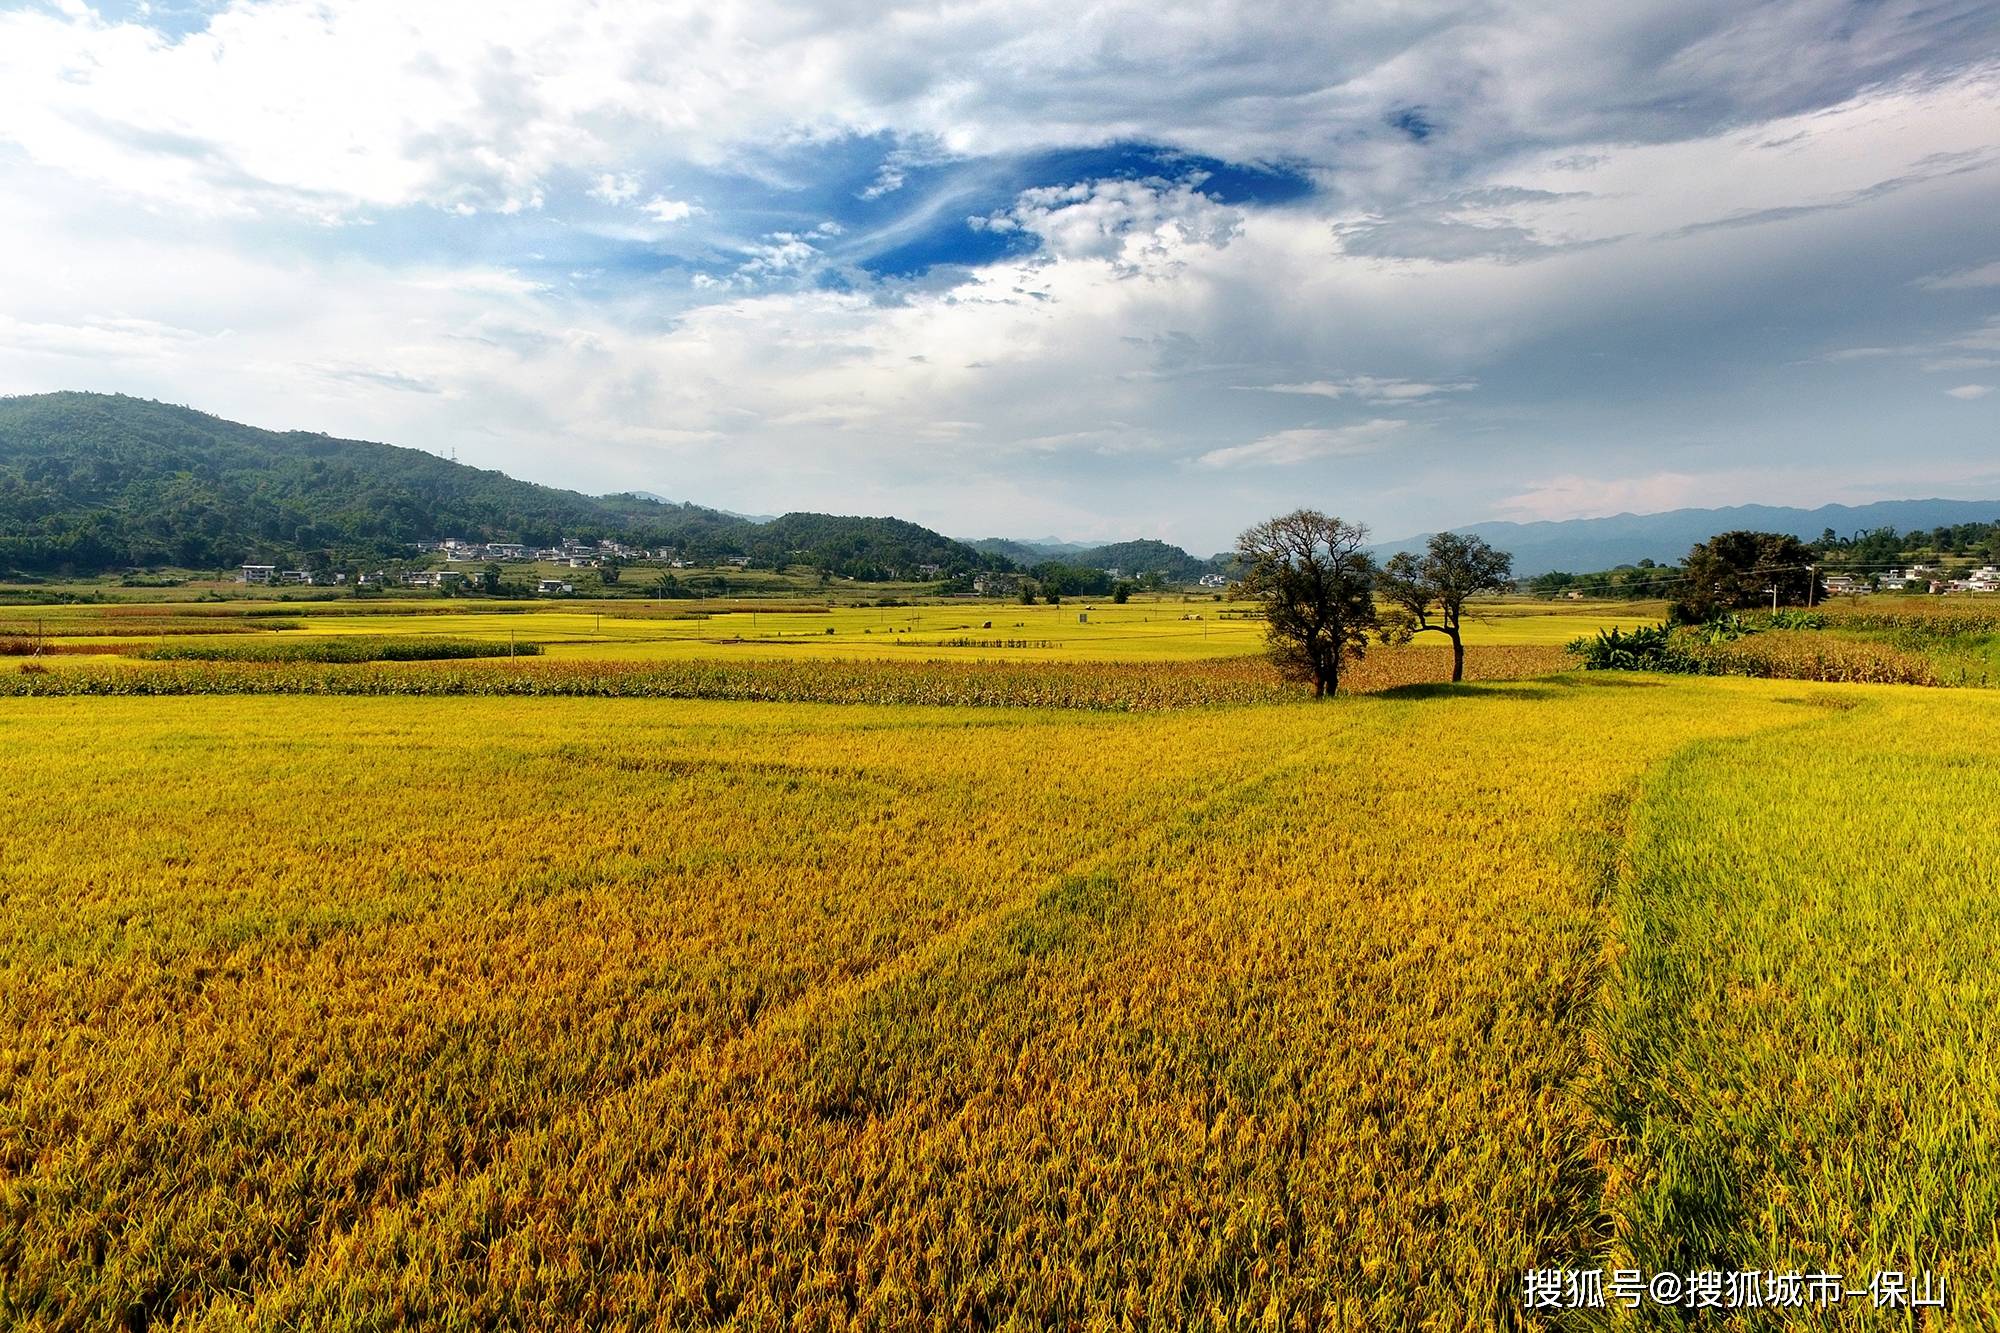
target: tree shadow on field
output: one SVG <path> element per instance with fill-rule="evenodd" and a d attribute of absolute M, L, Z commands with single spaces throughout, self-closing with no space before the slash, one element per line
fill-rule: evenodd
<path fill-rule="evenodd" d="M 1483 698 L 1496 699 L 1551 698 L 1559 697 L 1560 692 L 1542 683 L 1531 684 L 1505 681 L 1458 682 L 1432 682 L 1403 685 L 1383 690 L 1354 694 L 1352 698 L 1390 701 L 1447 698 Z"/>

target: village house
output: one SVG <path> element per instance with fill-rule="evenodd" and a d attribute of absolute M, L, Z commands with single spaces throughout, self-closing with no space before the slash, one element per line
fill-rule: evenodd
<path fill-rule="evenodd" d="M 468 575 L 460 571 L 446 570 L 426 571 L 412 571 L 404 575 L 403 581 L 406 586 L 415 587 L 427 587 L 446 590 L 464 587 L 469 581 Z"/>
<path fill-rule="evenodd" d="M 271 565 L 247 565 L 242 565 L 238 578 L 239 582 L 247 584 L 271 584 L 276 574 L 276 567 Z"/>

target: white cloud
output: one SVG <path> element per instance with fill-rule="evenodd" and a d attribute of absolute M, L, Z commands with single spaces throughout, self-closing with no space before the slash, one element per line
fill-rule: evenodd
<path fill-rule="evenodd" d="M 976 229 L 1034 234 L 1048 254 L 1059 260 L 1115 260 L 1129 269 L 1155 268 L 1183 257 L 1190 247 L 1225 247 L 1241 228 L 1242 211 L 1222 204 L 1201 191 L 1199 178 L 1176 181 L 1119 179 L 1037 188 L 1023 192 L 1009 209 L 967 220 Z"/>
<path fill-rule="evenodd" d="M 2000 286 L 2000 261 L 1985 264 L 1945 274 L 1933 275 L 1920 280 L 1918 285 L 1929 290 L 1946 290 L 1971 289 Z"/>
<path fill-rule="evenodd" d="M 588 192 L 591 197 L 610 205 L 623 205 L 635 199 L 641 190 L 641 183 L 636 175 L 629 173 L 606 173 L 598 176 L 596 181 Z"/>
<path fill-rule="evenodd" d="M 690 203 L 657 196 L 643 206 L 644 211 L 658 221 L 665 223 L 679 222 L 687 219 L 699 210 Z"/>
<path fill-rule="evenodd" d="M 777 232 L 770 235 L 764 241 L 744 247 L 750 257 L 736 270 L 739 276 L 751 278 L 782 276 L 803 272 L 820 256 L 819 250 L 806 238 L 791 232 Z"/>
<path fill-rule="evenodd" d="M 710 6 L 611 0 L 565 5 L 515 0 L 408 5 L 397 0 L 224 0 L 203 30 L 175 38 L 77 6 L 0 13 L 0 134 L 36 157 L 136 196 L 209 211 L 289 211 L 317 217 L 416 204 L 481 211 L 532 208 L 560 172 L 617 179 L 636 161 L 669 157 L 713 166 L 752 146 L 817 135 L 886 133 L 935 153 L 1001 153 L 1122 141 L 1163 143 L 1236 161 L 1295 161 L 1338 169 L 1340 189 L 1375 199 L 1407 199 L 1416 187 L 1525 144 L 1582 158 L 1575 145 L 1677 142 L 1805 114 L 1991 45 L 1999 24 L 1984 6 L 1944 14 L 1905 1 L 1827 16 L 1824 0 L 1779 0 L 1747 10 L 1715 0 L 1642 0 L 1610 7 L 1553 10 L 1521 0 L 1470 7 L 1444 0 L 1368 0 L 1331 9 L 1312 0 L 1214 4 L 1163 16 L 1145 0 L 1112 0 L 1080 10 L 1065 0 L 975 0 L 952 6 L 911 3 L 847 9 L 765 0 Z M 867 193 L 898 189 L 913 156 L 889 157 Z M 1422 143 L 1390 122 L 1415 107 L 1433 130 Z"/>
<path fill-rule="evenodd" d="M 205 337 L 202 333 L 148 319 L 124 317 L 101 317 L 72 323 L 52 322 L 27 322 L 0 313 L 0 346 L 40 357 L 122 360 L 126 359 L 157 360 L 168 357 Z"/>
<path fill-rule="evenodd" d="M 1450 394 L 1469 392 L 1477 386 L 1473 381 L 1432 382 L 1373 376 L 1351 376 L 1343 379 L 1247 386 L 1236 386 L 1263 392 L 1324 397 L 1330 399 L 1355 398 L 1374 403 L 1414 402 Z"/>
<path fill-rule="evenodd" d="M 1549 521 L 1659 512 L 1676 508 L 1737 506 L 1752 496 L 1761 502 L 1808 508 L 1831 504 L 1858 504 L 1890 496 L 1911 495 L 1909 473 L 1895 465 L 1855 466 L 1838 475 L 1767 463 L 1759 466 L 1724 465 L 1700 470 L 1659 470 L 1622 476 L 1563 474 L 1537 479 L 1493 506 L 1492 517 L 1524 522 Z M 1924 474 L 1924 484 L 1943 496 L 1991 497 L 2000 478 L 1991 461 L 1950 464 Z"/>
<path fill-rule="evenodd" d="M 1712 495 L 1726 492 L 1712 478 L 1680 472 L 1656 472 L 1641 476 L 1608 478 L 1577 475 L 1562 475 L 1542 480 L 1500 501 L 1496 507 L 1499 516 L 1520 521 L 1529 521 L 1606 516 L 1629 512 L 1652 512 L 1699 505 Z"/>
<path fill-rule="evenodd" d="M 1947 395 L 1959 400 L 1970 401 L 1983 398 L 1994 392 L 1994 386 L 1979 384 L 1965 384 L 1946 390 Z"/>
<path fill-rule="evenodd" d="M 1352 456 L 1378 452 L 1408 423 L 1393 419 L 1377 419 L 1336 428 L 1301 428 L 1278 431 L 1248 443 L 1211 450 L 1199 456 L 1197 462 L 1207 468 L 1233 468 L 1251 466 L 1286 466 L 1330 456 Z"/>
<path fill-rule="evenodd" d="M 461 447 L 461 456 L 559 484 L 650 489 L 760 511 L 791 505 L 906 514 L 968 533 L 1020 521 L 1092 533 L 1128 514 L 1202 549 L 1300 494 L 1303 460 L 1369 453 L 1341 482 L 1382 530 L 1429 528 L 1436 504 L 1647 507 L 1703 498 L 1773 498 L 1784 480 L 1879 454 L 1901 427 L 1850 394 L 1905 355 L 1982 380 L 2000 333 L 1875 319 L 1870 283 L 1926 308 L 1949 307 L 1911 284 L 1969 286 L 1991 250 L 1935 253 L 2000 203 L 2000 174 L 1975 156 L 2000 141 L 1994 76 L 1924 52 L 1981 50 L 1975 25 L 1895 0 L 1831 25 L 1817 0 L 1751 6 L 1659 0 L 1554 13 L 1511 3 L 1218 4 L 1170 11 L 1128 0 L 1084 7 L 1033 0 L 835 10 L 754 0 L 702 9 L 617 0 L 571 6 L 241 0 L 181 41 L 86 14 L 0 12 L 0 390 L 121 387 L 271 424 Z M 888 160 L 840 185 L 894 203 L 915 240 L 964 215 L 1034 245 L 1000 263 L 837 291 L 816 284 L 857 246 L 806 192 L 793 214 L 742 219 L 682 161 L 726 175 L 757 154 L 819 147 L 880 134 Z M 926 188 L 920 160 L 1126 141 L 1300 165 L 1321 192 L 1279 208 L 1220 202 L 1222 187 L 1198 178 L 1052 181 L 999 208 Z M 666 266 L 635 277 L 594 255 L 526 253 L 563 229 L 714 258 L 707 273 Z M 1749 418 L 1759 402 L 1782 397 L 1796 422 L 1822 407 L 1850 437 Z M 519 236 L 516 263 L 435 265 L 399 253 L 491 255 Z M 1388 112 L 1420 104 L 1437 131 L 1421 144 L 1387 124 Z M 1716 452 L 1774 459 L 1770 471 L 1717 480 Z M 392 226 L 322 227 L 416 207 Z M 1971 439 L 1935 441 L 1936 458 L 1988 448 Z M 1812 359 L 1827 345 L 1852 349 L 1839 373 Z M 562 213 L 582 193 L 624 212 Z M 1133 468 L 1133 452 L 1201 466 Z"/>

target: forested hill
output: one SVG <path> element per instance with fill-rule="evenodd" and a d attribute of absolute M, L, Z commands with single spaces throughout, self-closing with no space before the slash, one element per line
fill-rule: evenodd
<path fill-rule="evenodd" d="M 1214 571 L 1213 563 L 1196 558 L 1183 549 L 1157 540 L 1145 539 L 1106 545 L 1061 558 L 1064 562 L 1099 569 L 1116 569 L 1127 575 L 1160 573 L 1172 580 L 1191 580 Z"/>
<path fill-rule="evenodd" d="M 414 542 L 443 537 L 549 544 L 565 537 L 676 547 L 696 558 L 735 555 L 815 564 L 860 578 L 917 577 L 930 566 L 947 575 L 1005 564 L 928 530 L 899 520 L 794 514 L 762 524 L 717 511 L 632 495 L 598 497 L 537 485 L 412 449 L 301 432 L 268 432 L 177 406 L 116 395 L 61 393 L 0 399 L 0 570 L 82 573 L 169 565 L 206 570 L 323 551 L 335 559 L 393 556 Z"/>
<path fill-rule="evenodd" d="M 1214 561 L 1197 558 L 1181 548 L 1150 538 L 1095 546 L 1049 540 L 1033 541 L 997 538 L 984 538 L 968 542 L 975 550 L 1003 556 L 1026 569 L 1050 563 L 1077 568 L 1104 571 L 1116 570 L 1125 575 L 1161 574 L 1175 581 L 1192 580 L 1217 569 Z"/>

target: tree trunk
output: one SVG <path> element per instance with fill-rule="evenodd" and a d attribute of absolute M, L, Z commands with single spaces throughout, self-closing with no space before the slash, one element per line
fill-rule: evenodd
<path fill-rule="evenodd" d="M 1464 647 L 1459 633 L 1455 630 L 1450 633 L 1453 657 L 1451 679 L 1453 683 L 1462 683 L 1464 666 Z"/>

